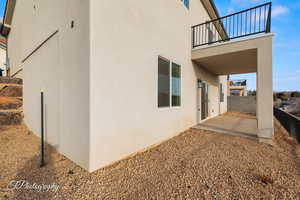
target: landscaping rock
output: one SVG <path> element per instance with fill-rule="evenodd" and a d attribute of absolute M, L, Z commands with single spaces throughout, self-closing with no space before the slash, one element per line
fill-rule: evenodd
<path fill-rule="evenodd" d="M 22 79 L 18 78 L 4 77 L 0 77 L 0 84 L 23 84 L 23 83 Z"/>
<path fill-rule="evenodd" d="M 0 95 L 0 110 L 15 109 L 17 109 L 21 107 L 22 105 L 22 101 L 17 98 L 7 97 L 1 97 Z"/>
<path fill-rule="evenodd" d="M 53 190 L 41 192 L 31 189 L 0 190 L 0 199 L 6 198 L 19 200 L 46 199 L 81 199 L 96 200 L 100 199 L 145 200 L 156 199 L 160 200 L 179 199 L 220 199 L 224 200 L 239 199 L 288 199 L 295 200 L 300 199 L 300 145 L 290 141 L 294 139 L 281 131 L 279 126 L 275 124 L 274 143 L 273 147 L 250 139 L 207 131 L 191 129 L 145 151 L 135 154 L 97 171 L 89 173 L 65 157 L 61 155 L 48 145 L 45 146 L 46 166 L 39 169 L 40 157 L 40 139 L 33 134 L 28 135 L 28 129 L 23 125 L 6 127 L 0 125 L 0 169 L 1 175 L 0 188 L 6 188 L 12 180 L 25 180 L 32 184 L 57 184 L 59 188 L 58 192 Z M 103 159 L 100 154 L 97 159 Z"/>
<path fill-rule="evenodd" d="M 21 111 L 19 111 L 15 110 L 15 111 L 8 110 L 6 111 L 0 111 L 0 126 L 5 125 L 18 125 L 22 123 L 23 115 Z"/>
<path fill-rule="evenodd" d="M 13 97 L 22 97 L 22 88 L 21 86 L 11 85 L 7 85 L 9 86 L 5 86 L 1 91 L 0 89 L 0 96 Z"/>

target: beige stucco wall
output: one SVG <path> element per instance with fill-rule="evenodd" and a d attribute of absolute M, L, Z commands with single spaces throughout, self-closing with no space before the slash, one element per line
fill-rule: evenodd
<path fill-rule="evenodd" d="M 196 102 L 197 80 L 200 77 L 212 84 L 210 91 L 211 99 L 210 108 L 215 116 L 219 108 L 218 101 L 218 76 L 206 72 L 195 74 L 199 67 L 191 62 L 191 26 L 209 19 L 199 0 L 191 0 L 191 10 L 186 9 L 181 1 L 166 0 L 138 1 L 123 0 L 105 1 L 91 0 L 91 68 L 90 75 L 91 79 L 90 108 L 91 130 L 90 145 L 91 156 L 90 171 L 106 165 L 129 154 L 166 139 L 196 124 Z M 181 65 L 182 73 L 182 105 L 178 108 L 157 108 L 157 60 L 158 56 L 162 56 Z"/>
<path fill-rule="evenodd" d="M 18 71 L 14 74 L 11 74 L 10 72 L 10 76 L 15 75 L 12 77 L 17 78 L 21 78 L 22 80 L 23 76 L 23 69 Z"/>
<path fill-rule="evenodd" d="M 63 1 L 55 0 L 42 0 L 35 5 L 31 2 L 18 1 L 9 38 L 11 69 L 12 74 L 23 67 L 22 75 L 24 79 L 24 106 L 25 122 L 36 134 L 40 136 L 40 114 L 39 97 L 41 88 L 45 91 L 46 131 L 46 140 L 56 146 L 59 151 L 81 166 L 90 171 L 97 169 L 139 150 L 168 138 L 196 124 L 197 112 L 196 104 L 197 94 L 197 79 L 201 79 L 209 84 L 210 101 L 209 106 L 210 116 L 216 116 L 220 111 L 224 112 L 224 104 L 219 104 L 219 82 L 224 80 L 191 61 L 191 26 L 209 20 L 205 10 L 199 0 L 190 0 L 190 10 L 185 8 L 181 1 L 165 0 L 142 1 L 120 0 L 111 1 L 107 0 L 67 0 Z M 162 56 L 181 65 L 182 83 L 182 106 L 175 108 L 166 108 L 158 109 L 157 104 L 157 56 Z M 58 33 L 48 41 L 35 53 L 22 64 L 22 60 L 50 35 L 58 29 Z M 69 27 L 74 19 L 74 29 Z"/>
<path fill-rule="evenodd" d="M 216 116 L 219 111 L 218 91 L 219 80 L 218 77 L 207 70 L 202 66 L 195 63 L 193 63 L 193 65 L 195 72 L 196 78 L 208 84 L 208 96 L 209 100 L 208 105 L 208 118 L 210 118 Z M 201 109 L 199 113 L 197 113 L 198 120 L 195 122 L 199 123 L 201 118 Z M 201 95 L 199 92 L 195 94 L 200 96 L 196 96 L 196 99 L 199 98 L 201 103 Z"/>
<path fill-rule="evenodd" d="M 40 90 L 43 89 L 45 94 L 45 127 L 46 141 L 57 147 L 59 151 L 84 168 L 89 169 L 89 56 L 89 1 L 81 0 L 41 0 L 39 1 L 17 1 L 12 24 L 12 29 L 8 40 L 11 69 L 11 75 L 23 67 L 23 71 L 17 76 L 22 76 L 24 80 L 24 108 L 25 122 L 32 131 L 39 136 L 40 134 Z M 38 46 L 58 29 L 58 33 L 48 41 L 29 58 L 22 64 L 22 60 L 27 56 Z M 71 21 L 74 20 L 74 28 L 71 30 Z"/>
<path fill-rule="evenodd" d="M 227 83 L 227 76 L 219 76 L 219 82 L 222 83 L 223 87 L 224 98 L 224 102 L 220 102 L 220 114 L 222 114 L 226 112 L 227 112 L 227 107 L 228 109 L 227 105 L 228 105 L 227 101 L 228 103 L 227 95 L 228 91 L 226 90 L 228 90 Z"/>
<path fill-rule="evenodd" d="M 257 55 L 258 59 L 257 68 L 257 94 L 256 92 L 257 100 L 257 113 L 258 127 L 259 131 L 258 135 L 261 141 L 264 142 L 271 143 L 274 133 L 273 100 L 273 41 L 273 35 L 269 35 L 268 37 L 261 38 L 258 45 L 258 51 Z"/>

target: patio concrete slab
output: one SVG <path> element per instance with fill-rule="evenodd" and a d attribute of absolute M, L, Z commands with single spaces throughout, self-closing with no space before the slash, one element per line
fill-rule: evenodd
<path fill-rule="evenodd" d="M 246 114 L 225 113 L 225 114 L 207 120 L 202 123 L 197 125 L 193 128 L 205 130 L 213 131 L 221 133 L 233 135 L 237 135 L 254 139 L 257 139 L 258 128 L 257 127 L 257 120 L 255 116 Z"/>

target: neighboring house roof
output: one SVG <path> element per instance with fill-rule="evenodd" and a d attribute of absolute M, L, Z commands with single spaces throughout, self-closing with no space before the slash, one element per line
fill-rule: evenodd
<path fill-rule="evenodd" d="M 1 26 L 0 32 L 3 36 L 7 37 L 8 33 L 9 34 L 11 26 L 14 10 L 16 2 L 16 0 L 6 0 L 6 5 L 4 13 L 3 22 L 3 24 Z"/>
<path fill-rule="evenodd" d="M 202 3 L 207 12 L 212 20 L 215 19 L 220 18 L 218 11 L 213 0 L 201 0 Z"/>

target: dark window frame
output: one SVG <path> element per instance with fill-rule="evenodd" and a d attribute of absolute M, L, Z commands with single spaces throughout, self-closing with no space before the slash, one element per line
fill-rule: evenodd
<path fill-rule="evenodd" d="M 159 109 L 164 108 L 172 108 L 181 107 L 182 103 L 182 66 L 164 57 L 160 56 L 158 56 L 158 61 L 157 65 L 158 69 L 157 92 L 157 106 Z M 176 80 L 173 76 L 173 66 L 177 66 L 179 69 L 179 89 L 178 87 L 179 93 L 179 98 L 177 98 L 177 102 L 178 103 L 174 104 L 173 95 L 174 90 L 173 89 L 173 81 Z M 160 60 L 168 63 L 168 84 L 167 86 L 159 85 L 164 83 L 163 79 L 160 79 Z M 161 91 L 164 87 L 168 88 L 168 102 L 165 104 L 161 103 L 165 100 L 163 99 L 159 99 L 164 97 L 161 96 Z"/>
<path fill-rule="evenodd" d="M 158 69 L 158 76 L 157 99 L 157 104 L 158 108 L 166 108 L 170 107 L 171 103 L 170 98 L 170 90 L 171 86 L 170 79 L 170 65 L 171 61 L 161 56 L 158 56 L 158 61 L 157 65 Z M 164 74 L 159 72 L 167 69 L 160 69 L 160 62 L 167 62 L 163 64 L 169 63 L 168 64 L 168 72 Z M 165 87 L 167 89 L 167 93 L 168 98 L 164 98 L 162 90 L 164 90 Z M 161 78 L 160 79 L 160 75 L 166 75 L 168 76 L 168 80 L 167 81 Z M 167 82 L 168 84 L 166 85 L 165 86 L 163 82 Z"/>

